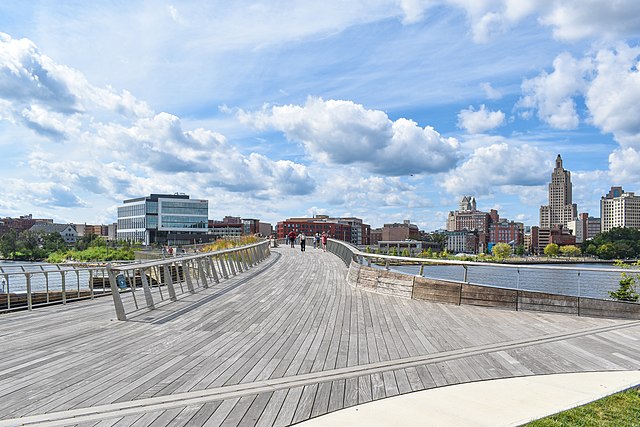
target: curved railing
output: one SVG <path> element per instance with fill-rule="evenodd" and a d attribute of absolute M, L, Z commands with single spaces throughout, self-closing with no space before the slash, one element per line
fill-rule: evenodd
<path fill-rule="evenodd" d="M 216 283 L 242 272 L 254 266 L 263 260 L 270 254 L 269 247 L 270 242 L 266 240 L 255 244 L 218 251 L 184 256 L 122 266 L 108 267 L 107 272 L 111 288 L 118 291 L 112 293 L 116 314 L 118 320 L 127 320 L 127 315 L 143 309 L 153 310 L 159 302 L 168 302 L 177 301 L 182 295 L 195 293 L 199 289 L 209 288 L 210 283 Z"/>
<path fill-rule="evenodd" d="M 478 305 L 519 310 L 549 311 L 581 315 L 634 318 L 640 318 L 640 304 L 608 299 L 608 292 L 617 289 L 622 273 L 634 274 L 634 270 L 611 268 L 503 264 L 390 256 L 363 252 L 353 246 L 330 238 L 327 249 L 342 259 L 349 269 L 347 281 L 352 285 L 370 291 L 409 298 L 461 304 Z"/>
<path fill-rule="evenodd" d="M 75 300 L 90 299 L 110 293 L 110 288 L 106 265 L 74 264 L 35 264 L 31 265 L 4 266 L 0 268 L 0 312 L 5 312 L 25 309 L 30 310 L 36 307 L 59 303 L 65 304 Z"/>

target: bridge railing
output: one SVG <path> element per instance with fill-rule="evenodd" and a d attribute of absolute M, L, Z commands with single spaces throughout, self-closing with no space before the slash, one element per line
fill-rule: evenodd
<path fill-rule="evenodd" d="M 213 283 L 217 284 L 250 268 L 264 260 L 269 254 L 269 241 L 263 241 L 258 243 L 240 247 L 218 251 L 184 256 L 123 266 L 116 266 L 108 268 L 108 275 L 111 289 L 116 290 L 112 293 L 117 319 L 122 320 L 127 320 L 127 315 L 143 309 L 154 310 L 158 303 L 176 301 L 182 296 L 195 293 L 199 289 L 207 288 Z"/>
<path fill-rule="evenodd" d="M 0 313 L 24 309 L 31 310 L 36 307 L 59 303 L 66 304 L 67 302 L 84 299 L 90 299 L 110 293 L 109 279 L 106 266 L 92 266 L 85 264 L 66 265 L 52 264 L 36 264 L 32 265 L 7 266 L 0 267 Z"/>
<path fill-rule="evenodd" d="M 623 273 L 639 275 L 640 271 L 620 268 L 507 264 L 393 256 L 362 252 L 355 247 L 341 241 L 329 239 L 328 250 L 342 259 L 349 268 L 347 281 L 354 286 L 365 288 L 370 291 L 417 299 L 425 299 L 462 304 L 480 305 L 505 308 L 560 312 L 585 315 L 640 318 L 640 303 L 612 300 L 608 293 L 617 290 Z"/>

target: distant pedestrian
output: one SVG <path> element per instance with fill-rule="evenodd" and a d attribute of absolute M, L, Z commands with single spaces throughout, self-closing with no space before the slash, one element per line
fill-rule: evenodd
<path fill-rule="evenodd" d="M 1 292 L 4 293 L 5 291 L 6 284 L 6 280 L 3 278 L 1 282 Z"/>
<path fill-rule="evenodd" d="M 291 248 L 294 248 L 295 244 L 296 235 L 294 231 L 293 230 L 288 233 L 288 236 L 290 243 Z"/>
<path fill-rule="evenodd" d="M 328 237 L 326 233 L 324 232 L 323 231 L 321 238 L 323 251 L 327 252 L 326 251 L 327 243 L 327 239 Z"/>
<path fill-rule="evenodd" d="M 315 233 L 315 235 L 313 240 L 314 245 L 314 249 L 316 249 L 320 247 L 320 237 L 319 233 Z"/>
<path fill-rule="evenodd" d="M 299 236 L 300 240 L 300 243 L 301 251 L 305 251 L 306 247 L 306 237 L 304 233 L 302 231 Z"/>

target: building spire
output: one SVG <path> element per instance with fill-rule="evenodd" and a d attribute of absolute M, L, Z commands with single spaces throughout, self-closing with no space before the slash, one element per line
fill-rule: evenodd
<path fill-rule="evenodd" d="M 561 169 L 563 168 L 561 156 L 559 153 L 556 159 L 556 169 Z"/>

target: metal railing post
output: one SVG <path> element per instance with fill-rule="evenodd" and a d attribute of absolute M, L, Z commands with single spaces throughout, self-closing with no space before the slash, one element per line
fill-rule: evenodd
<path fill-rule="evenodd" d="M 232 275 L 235 276 L 237 275 L 233 260 L 230 254 L 226 253 L 224 258 L 228 261 L 228 265 L 230 269 Z"/>
<path fill-rule="evenodd" d="M 202 279 L 202 285 L 204 288 L 208 288 L 207 275 L 206 277 L 204 266 L 201 260 L 198 260 L 198 273 L 199 275 Z"/>
<path fill-rule="evenodd" d="M 187 289 L 188 289 L 190 293 L 195 293 L 195 291 L 191 276 L 188 265 L 186 259 L 181 262 L 182 267 L 183 275 L 187 284 Z"/>
<path fill-rule="evenodd" d="M 224 259 L 224 255 L 220 255 L 216 257 L 220 266 L 221 266 L 223 277 L 224 279 L 228 279 L 229 277 L 226 267 L 225 261 Z"/>
<path fill-rule="evenodd" d="M 116 275 L 114 271 L 108 266 L 108 273 L 111 290 L 112 295 L 117 319 L 121 321 L 126 321 L 127 319 L 124 307 L 119 291 L 116 280 Z"/>
<path fill-rule="evenodd" d="M 155 309 L 155 307 L 153 299 L 146 274 L 144 268 L 140 268 L 140 273 L 141 281 L 146 302 L 148 308 L 151 309 Z"/>
<path fill-rule="evenodd" d="M 213 260 L 213 257 L 207 257 L 206 260 L 208 261 L 209 267 L 212 273 L 212 276 L 216 284 L 220 282 L 216 269 L 215 264 Z"/>
<path fill-rule="evenodd" d="M 27 306 L 29 311 L 32 311 L 32 302 L 31 281 L 31 273 L 25 273 L 26 279 L 27 302 Z"/>
<path fill-rule="evenodd" d="M 64 271 L 62 270 L 60 270 L 61 278 L 61 293 L 62 303 L 65 304 L 66 304 L 66 275 Z"/>
<path fill-rule="evenodd" d="M 94 295 L 93 276 L 93 270 L 89 270 L 89 279 L 88 285 L 89 283 L 90 297 L 92 299 L 94 299 Z"/>
<path fill-rule="evenodd" d="M 169 294 L 170 300 L 175 301 L 177 301 L 177 298 L 175 289 L 173 285 L 173 281 L 167 264 L 164 264 L 163 268 L 165 281 L 165 284 L 167 288 Z"/>

